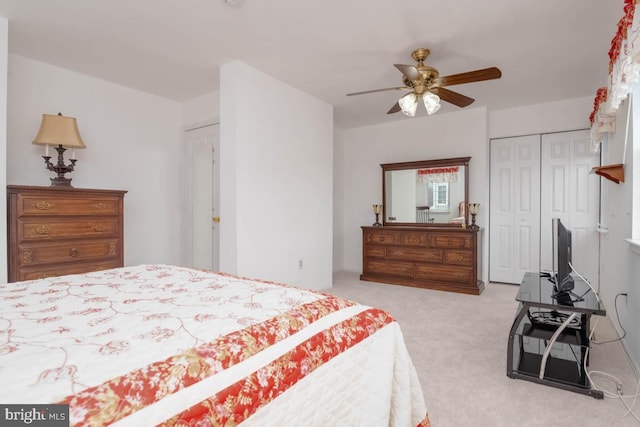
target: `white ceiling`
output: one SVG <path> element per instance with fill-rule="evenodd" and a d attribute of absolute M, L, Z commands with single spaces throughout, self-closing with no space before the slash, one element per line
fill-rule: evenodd
<path fill-rule="evenodd" d="M 233 8 L 218 0 L 0 0 L 0 15 L 9 19 L 9 52 L 175 100 L 182 101 L 219 89 L 219 65 L 237 59 L 335 106 L 335 125 L 344 128 L 374 124 L 392 120 L 411 120 L 400 113 L 387 115 L 387 111 L 403 93 L 395 90 L 346 98 L 347 93 L 402 85 L 401 74 L 392 64 L 415 64 L 409 54 L 417 47 L 428 47 L 432 52 L 426 63 L 437 68 L 442 76 L 495 66 L 502 70 L 502 79 L 448 87 L 477 100 L 469 107 L 486 106 L 489 110 L 584 96 L 594 96 L 597 88 L 606 85 L 609 46 L 622 13 L 623 0 L 319 0 L 246 0 Z M 458 107 L 445 104 L 440 112 L 456 111 Z M 417 114 L 426 114 L 422 107 Z"/>

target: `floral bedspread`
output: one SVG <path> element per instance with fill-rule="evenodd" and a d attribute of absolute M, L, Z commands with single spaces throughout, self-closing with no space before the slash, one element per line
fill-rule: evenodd
<path fill-rule="evenodd" d="M 386 425 L 428 426 L 428 420 L 421 391 L 394 319 L 386 312 L 320 293 L 273 283 L 165 265 L 143 265 L 99 272 L 0 285 L 0 376 L 4 379 L 0 394 L 1 403 L 70 403 L 71 426 L 124 425 L 236 425 L 250 421 L 254 413 L 262 425 L 269 425 L 270 413 L 289 420 L 303 414 L 312 396 L 299 401 L 287 396 L 297 390 L 314 393 L 311 383 L 319 385 L 321 396 L 338 381 L 331 373 L 349 367 L 348 354 L 363 358 L 372 358 L 365 346 L 389 347 L 382 337 L 389 335 L 395 349 L 390 358 L 401 357 L 408 363 L 407 395 L 375 417 Z M 335 408 L 311 408 L 312 417 L 328 423 Z M 376 387 L 392 388 L 395 378 L 383 381 L 376 375 Z M 370 381 L 364 371 L 349 382 Z M 279 401 L 286 402 L 286 411 L 279 407 Z M 296 404 L 302 408 L 289 415 Z"/>

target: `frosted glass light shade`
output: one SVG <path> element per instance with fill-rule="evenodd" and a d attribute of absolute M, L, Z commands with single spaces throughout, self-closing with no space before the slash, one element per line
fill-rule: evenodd
<path fill-rule="evenodd" d="M 415 93 L 412 92 L 399 99 L 398 103 L 400 106 L 403 113 L 408 116 L 414 117 L 416 112 L 417 106 L 417 97 Z"/>
<path fill-rule="evenodd" d="M 440 102 L 440 98 L 436 95 L 430 92 L 425 92 L 422 96 L 423 101 L 428 115 L 430 115 L 438 111 L 441 107 Z"/>

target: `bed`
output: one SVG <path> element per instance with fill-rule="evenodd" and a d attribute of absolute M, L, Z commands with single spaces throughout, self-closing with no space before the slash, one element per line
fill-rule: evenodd
<path fill-rule="evenodd" d="M 0 404 L 69 404 L 71 426 L 210 426 L 430 426 L 423 394 L 397 322 L 385 311 L 321 293 L 275 283 L 167 265 L 144 265 L 0 285 L 0 377 L 4 379 L 0 392 Z"/>

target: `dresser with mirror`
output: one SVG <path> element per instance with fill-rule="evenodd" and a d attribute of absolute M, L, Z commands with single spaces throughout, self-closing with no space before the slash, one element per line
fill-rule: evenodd
<path fill-rule="evenodd" d="M 383 199 L 381 226 L 363 226 L 363 270 L 361 280 L 473 294 L 479 295 L 484 288 L 480 270 L 481 262 L 481 233 L 476 227 L 469 227 L 469 167 L 470 157 L 455 158 L 382 164 L 382 189 Z"/>

